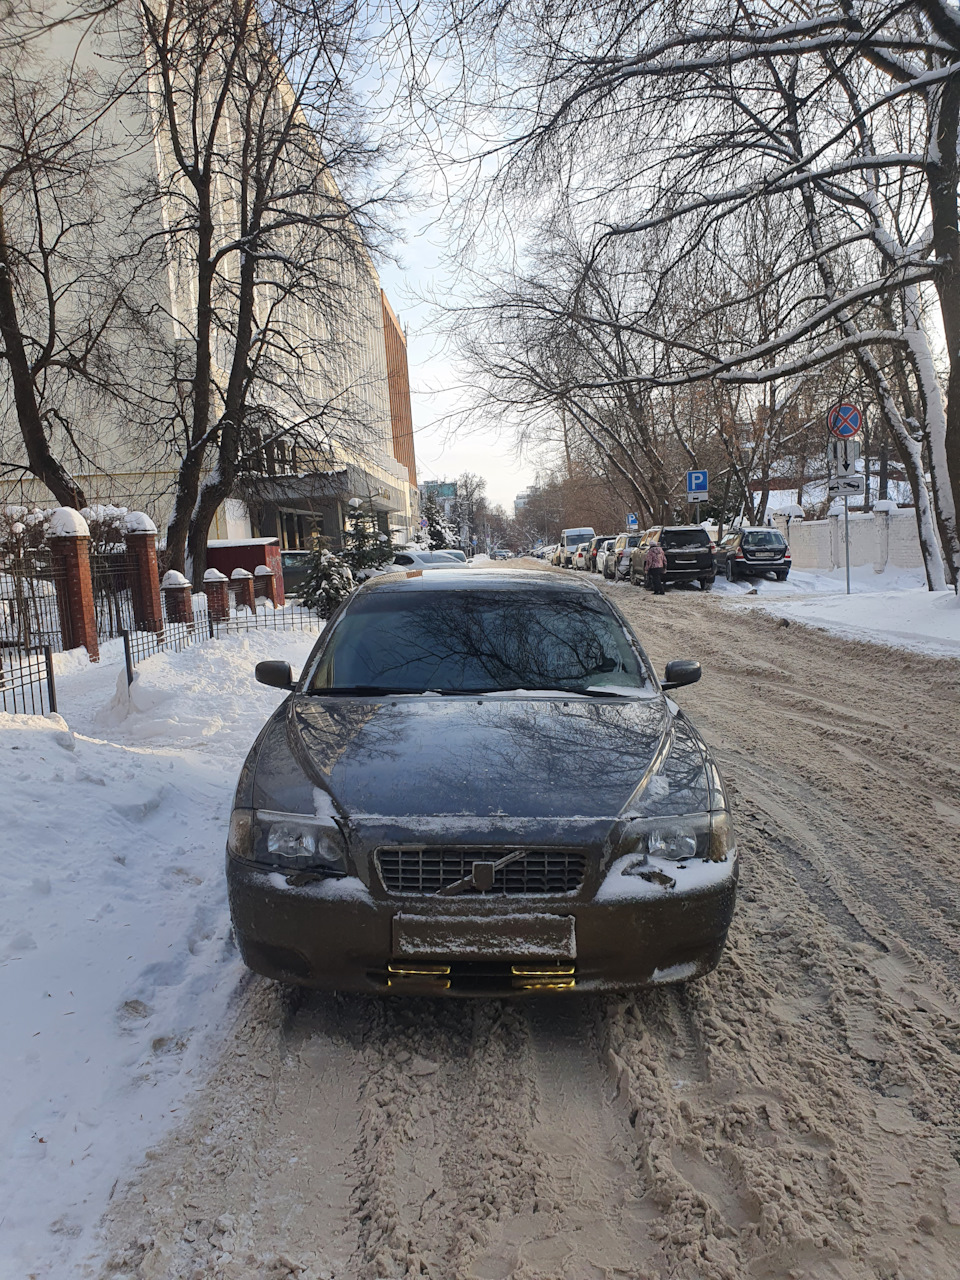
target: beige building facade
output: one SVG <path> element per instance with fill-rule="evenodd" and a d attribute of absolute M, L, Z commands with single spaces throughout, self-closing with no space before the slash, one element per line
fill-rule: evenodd
<path fill-rule="evenodd" d="M 318 534 L 338 546 L 352 499 L 360 499 L 377 511 L 381 527 L 401 543 L 410 539 L 419 518 L 405 341 L 357 228 L 347 219 L 338 239 L 332 237 L 324 268 L 328 275 L 313 291 L 287 288 L 268 264 L 258 285 L 258 324 L 269 314 L 271 375 L 258 395 L 271 424 L 261 446 L 248 449 L 233 495 L 220 506 L 209 533 L 213 539 L 276 535 L 284 547 L 307 547 Z M 75 430 L 85 445 L 72 458 L 69 440 L 53 426 L 53 444 L 92 504 L 109 504 L 147 511 L 162 533 L 172 514 L 182 443 L 168 423 L 175 419 L 175 378 L 160 376 L 165 361 L 174 368 L 178 351 L 190 356 L 197 311 L 196 271 L 187 237 L 178 250 L 174 230 L 183 213 L 180 194 L 188 195 L 173 158 L 173 144 L 149 93 L 119 98 L 100 124 L 105 142 L 117 150 L 109 181 L 115 184 L 117 209 L 134 207 L 131 192 L 155 192 L 138 204 L 133 236 L 153 254 L 155 264 L 135 286 L 152 309 L 159 336 L 156 345 L 130 349 L 131 383 L 146 385 L 156 371 L 157 425 L 141 410 L 135 421 L 116 402 L 88 401 L 79 386 L 69 407 Z M 98 29 L 57 27 L 41 54 L 53 70 L 70 64 L 95 68 L 116 57 L 123 35 L 106 20 Z M 212 343 L 214 415 L 221 411 L 233 353 L 229 294 L 237 279 L 237 256 L 225 253 L 218 286 L 220 303 Z M 49 491 L 16 466 L 18 435 L 12 403 L 1 402 L 5 478 L 0 481 L 0 501 L 53 506 Z M 227 245 L 236 234 L 238 193 L 225 162 L 223 180 L 215 184 L 215 244 Z M 313 148 L 313 202 L 318 186 L 331 207 L 343 203 L 316 142 Z M 287 80 L 279 76 L 275 92 L 277 114 L 297 118 L 302 138 L 310 136 Z M 99 217 L 110 220 L 110 196 L 101 183 Z M 139 5 L 129 4 L 126 34 Z M 299 160 L 311 150 L 301 142 Z M 208 452 L 207 476 L 216 454 Z M 298 246 L 290 233 L 290 254 Z"/>

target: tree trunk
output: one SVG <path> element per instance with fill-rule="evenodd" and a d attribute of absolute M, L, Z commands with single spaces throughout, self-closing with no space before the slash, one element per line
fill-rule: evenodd
<path fill-rule="evenodd" d="M 213 306 L 212 297 L 215 268 L 212 262 L 213 227 L 209 188 L 201 187 L 198 192 L 200 226 L 198 231 L 197 322 L 195 345 L 195 366 L 191 380 L 192 394 L 192 408 L 189 445 L 178 472 L 173 512 L 167 527 L 166 553 L 168 566 L 184 573 L 188 539 L 200 491 L 205 460 L 210 441 Z"/>
<path fill-rule="evenodd" d="M 927 167 L 932 219 L 934 252 L 938 263 L 935 276 L 949 361 L 946 405 L 944 409 L 927 347 L 918 370 L 923 395 L 932 399 L 928 409 L 928 447 L 935 510 L 950 580 L 956 591 L 960 585 L 960 528 L 957 521 L 960 510 L 960 260 L 960 230 L 958 226 L 958 190 L 960 186 L 960 165 L 957 152 L 960 115 L 960 83 L 949 79 L 940 87 L 935 137 Z"/>
<path fill-rule="evenodd" d="M 36 390 L 20 327 L 13 281 L 13 273 L 2 210 L 0 206 L 0 334 L 9 368 L 19 426 L 26 450 L 29 471 L 48 488 L 61 506 L 79 509 L 87 505 L 83 489 L 51 452 L 36 397 Z"/>

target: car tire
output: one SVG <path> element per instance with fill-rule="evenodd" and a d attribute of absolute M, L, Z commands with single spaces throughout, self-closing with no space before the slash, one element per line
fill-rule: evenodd
<path fill-rule="evenodd" d="M 711 590 L 715 579 L 712 577 L 707 578 L 702 578 L 699 580 L 701 591 L 707 591 Z"/>
<path fill-rule="evenodd" d="M 789 570 L 784 570 L 782 571 L 776 571 L 776 579 L 779 581 L 786 581 L 788 577 Z"/>
<path fill-rule="evenodd" d="M 632 586 L 637 587 L 639 584 L 639 582 L 632 563 L 631 564 L 629 574 L 629 579 Z"/>
<path fill-rule="evenodd" d="M 731 559 L 728 557 L 725 562 L 725 576 L 727 581 L 732 583 L 735 579 Z"/>

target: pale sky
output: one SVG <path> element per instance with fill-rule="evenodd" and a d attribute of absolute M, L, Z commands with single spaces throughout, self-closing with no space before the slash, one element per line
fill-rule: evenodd
<path fill-rule="evenodd" d="M 517 461 L 512 448 L 512 433 L 489 420 L 455 433 L 443 419 L 463 406 L 463 393 L 457 391 L 458 372 L 443 348 L 444 339 L 431 319 L 432 306 L 423 298 L 443 293 L 446 283 L 440 264 L 442 232 L 421 215 L 407 220 L 407 241 L 393 247 L 402 264 L 381 263 L 379 269 L 382 285 L 407 334 L 418 480 L 454 477 L 467 470 L 486 478 L 488 500 L 501 504 L 511 516 L 515 496 L 534 482 L 536 468 L 530 460 Z"/>

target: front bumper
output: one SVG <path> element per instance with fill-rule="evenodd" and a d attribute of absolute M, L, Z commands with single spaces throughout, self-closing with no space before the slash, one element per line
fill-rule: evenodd
<path fill-rule="evenodd" d="M 227 874 L 231 913 L 241 956 L 251 969 L 275 980 L 321 989 L 373 993 L 441 994 L 455 996 L 518 996 L 556 991 L 613 992 L 700 977 L 718 964 L 734 909 L 739 865 L 733 855 L 729 864 L 717 864 L 712 883 L 693 892 L 645 887 L 638 899 L 604 898 L 602 890 L 592 902 L 562 895 L 548 898 L 508 897 L 374 898 L 355 879 L 349 892 L 336 887 L 347 882 L 313 881 L 307 883 L 227 857 Z M 450 931 L 450 945 L 432 944 L 419 955 L 399 954 L 397 921 L 406 912 L 432 918 L 434 938 Z M 478 956 L 463 944 L 464 933 L 482 931 L 484 919 L 499 936 L 518 935 L 515 945 L 505 940 L 499 953 Z M 551 955 L 551 946 L 572 918 L 574 955 L 561 946 Z"/>

